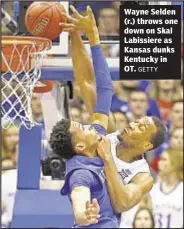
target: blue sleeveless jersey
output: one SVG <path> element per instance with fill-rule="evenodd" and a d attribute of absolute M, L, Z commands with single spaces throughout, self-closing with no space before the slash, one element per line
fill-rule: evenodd
<path fill-rule="evenodd" d="M 69 181 L 73 173 L 78 170 L 86 170 L 91 172 L 96 180 L 96 181 L 98 185 L 98 189 L 97 191 L 97 186 L 93 187 L 90 188 L 91 192 L 91 199 L 95 198 L 97 199 L 100 206 L 100 216 L 101 216 L 98 222 L 98 224 L 87 226 L 80 226 L 76 224 L 73 226 L 76 228 L 119 228 L 121 218 L 121 214 L 117 214 L 113 209 L 111 203 L 110 198 L 108 194 L 107 186 L 103 169 L 103 162 L 100 157 L 90 158 L 83 156 L 74 156 L 74 157 L 66 162 L 66 166 L 65 183 L 62 189 L 61 190 L 61 194 L 64 195 L 68 195 L 68 196 L 71 202 L 70 195 L 70 188 Z M 84 174 L 85 176 L 85 171 Z"/>

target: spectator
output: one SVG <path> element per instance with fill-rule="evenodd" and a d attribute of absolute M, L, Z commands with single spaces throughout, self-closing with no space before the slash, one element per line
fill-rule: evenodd
<path fill-rule="evenodd" d="M 124 130 L 126 126 L 128 126 L 129 121 L 125 113 L 123 112 L 117 111 L 113 111 L 112 114 L 114 118 L 115 124 L 115 130 L 119 130 L 120 132 Z"/>
<path fill-rule="evenodd" d="M 33 120 L 39 123 L 39 122 L 43 122 L 43 118 L 42 107 L 40 99 L 38 95 L 34 94 L 33 94 L 31 103 L 32 111 Z"/>
<path fill-rule="evenodd" d="M 113 83 L 114 85 L 114 94 L 112 100 L 111 110 L 119 110 L 127 113 L 128 111 L 129 113 L 128 100 L 128 99 L 132 90 L 139 89 L 140 86 L 140 88 L 144 88 L 144 90 L 146 90 L 146 86 L 143 87 L 143 86 L 142 82 L 134 80 L 130 80 L 132 81 L 117 81 Z M 149 106 L 147 111 L 147 115 L 150 116 L 155 116 L 159 118 L 160 118 L 160 113 L 159 109 L 155 100 L 150 97 L 148 98 L 149 104 Z M 148 85 L 147 83 L 146 81 L 146 85 Z"/>
<path fill-rule="evenodd" d="M 170 147 L 174 149 L 175 148 L 182 148 L 183 146 L 183 128 L 175 128 L 171 133 L 170 141 L 169 146 L 170 144 Z"/>
<path fill-rule="evenodd" d="M 130 94 L 128 102 L 128 107 L 129 105 L 130 112 L 128 116 L 130 121 L 134 121 L 143 117 L 147 115 L 147 111 L 149 106 L 148 101 L 148 96 L 146 92 L 139 90 L 133 90 Z"/>
<path fill-rule="evenodd" d="M 70 106 L 70 114 L 71 120 L 78 122 L 81 122 L 81 114 L 82 110 L 80 106 L 80 105 L 72 103 Z"/>
<path fill-rule="evenodd" d="M 19 133 L 19 128 L 17 126 L 13 125 L 6 129 L 2 129 L 2 159 L 7 159 L 11 160 L 14 165 L 14 163 L 15 158 L 17 143 L 18 145 Z"/>
<path fill-rule="evenodd" d="M 183 228 L 183 201 L 180 199 L 183 198 L 183 148 L 173 149 L 174 148 L 169 148 L 163 152 L 160 159 L 158 164 L 159 170 L 159 175 L 160 181 L 155 184 L 150 192 L 151 202 L 157 228 Z"/>
<path fill-rule="evenodd" d="M 119 30 L 118 26 L 119 24 L 119 20 L 118 11 L 114 8 L 108 7 L 110 8 L 104 8 L 99 11 L 98 25 L 99 33 L 102 36 L 114 36 L 119 35 Z"/>
<path fill-rule="evenodd" d="M 175 128 L 170 134 L 169 140 L 168 138 L 155 152 L 155 157 L 151 164 L 152 170 L 153 168 L 155 172 L 158 172 L 158 163 L 160 159 L 160 156 L 164 150 L 165 150 L 169 147 L 174 148 L 172 149 L 179 148 L 183 147 L 183 128 Z"/>
<path fill-rule="evenodd" d="M 81 122 L 84 124 L 89 124 L 91 121 L 91 117 L 89 113 L 86 109 L 86 106 L 84 104 L 80 107 L 82 107 L 81 118 Z"/>
<path fill-rule="evenodd" d="M 160 108 L 161 116 L 162 120 L 166 122 L 169 118 L 169 112 L 172 106 L 172 102 L 177 99 L 181 99 L 181 94 L 180 81 L 178 80 L 159 80 L 154 82 L 153 81 L 153 86 L 151 90 L 151 94 L 153 98 L 157 100 L 159 108 Z"/>
<path fill-rule="evenodd" d="M 173 102 L 171 109 L 171 113 L 169 114 L 170 120 L 169 122 L 168 120 L 168 126 L 170 130 L 171 131 L 176 128 L 183 128 L 183 100 L 177 100 Z"/>
<path fill-rule="evenodd" d="M 4 207 L 5 211 L 3 212 L 2 219 L 2 223 L 7 225 L 8 228 L 10 224 L 12 219 L 13 208 L 15 195 L 17 183 L 17 168 L 18 148 L 18 144 L 16 144 L 14 154 L 15 161 L 14 159 L 14 167 L 10 168 L 2 173 L 1 179 L 2 189 L 1 188 L 2 194 L 2 203 Z"/>
<path fill-rule="evenodd" d="M 135 215 L 133 223 L 133 228 L 155 228 L 155 226 L 154 217 L 152 212 L 149 208 L 143 207 L 142 207 L 138 209 Z"/>

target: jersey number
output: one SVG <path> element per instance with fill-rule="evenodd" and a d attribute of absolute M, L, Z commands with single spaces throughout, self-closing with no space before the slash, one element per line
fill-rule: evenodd
<path fill-rule="evenodd" d="M 171 214 L 169 214 L 165 216 L 165 214 L 163 217 L 163 215 L 159 213 L 158 216 L 158 220 L 157 218 L 158 222 L 158 228 L 166 228 L 164 227 L 169 228 L 170 228 L 171 216 Z M 165 221 L 166 225 L 163 225 Z"/>

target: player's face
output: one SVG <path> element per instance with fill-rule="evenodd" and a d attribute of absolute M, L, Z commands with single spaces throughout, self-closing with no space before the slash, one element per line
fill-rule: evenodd
<path fill-rule="evenodd" d="M 162 177 L 164 177 L 168 175 L 173 171 L 173 167 L 171 161 L 169 157 L 169 153 L 168 155 L 167 151 L 164 151 L 161 155 L 160 159 L 158 163 L 159 175 Z"/>
<path fill-rule="evenodd" d="M 146 209 L 142 210 L 137 214 L 135 221 L 135 228 L 152 228 L 153 224 L 151 217 L 149 213 Z"/>
<path fill-rule="evenodd" d="M 152 118 L 147 116 L 133 122 L 129 123 L 128 127 L 126 127 L 119 137 L 120 140 L 122 140 L 123 144 L 127 145 L 129 147 L 136 147 L 137 149 L 140 148 L 140 150 L 143 150 L 146 145 L 149 147 L 144 150 L 150 150 L 152 148 L 150 141 L 151 137 L 157 130 Z M 151 147 L 150 149 L 149 148 L 150 147 Z"/>
<path fill-rule="evenodd" d="M 86 149 L 93 148 L 97 147 L 98 143 L 101 138 L 100 136 L 92 125 L 83 125 L 78 122 L 75 122 L 71 121 L 70 130 L 71 134 L 72 132 L 72 137 L 74 144 L 80 143 L 80 142 L 84 144 Z"/>

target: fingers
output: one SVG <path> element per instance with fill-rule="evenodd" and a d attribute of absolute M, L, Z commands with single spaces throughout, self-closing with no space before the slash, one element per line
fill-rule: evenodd
<path fill-rule="evenodd" d="M 93 13 L 92 8 L 91 10 L 90 6 L 87 6 L 87 11 L 88 15 L 92 20 L 94 16 Z"/>
<path fill-rule="evenodd" d="M 110 141 L 104 136 L 102 136 L 101 142 L 104 143 L 102 142 L 106 143 Z"/>
<path fill-rule="evenodd" d="M 88 211 L 90 208 L 90 202 L 88 200 L 86 203 L 86 210 Z"/>
<path fill-rule="evenodd" d="M 76 30 L 76 29 L 75 25 L 67 23 L 59 23 L 59 25 L 63 27 L 63 31 L 68 32 L 72 32 Z"/>
<path fill-rule="evenodd" d="M 92 205 L 95 206 L 93 207 L 97 209 L 100 208 L 98 203 L 97 199 L 93 199 L 92 201 Z"/>
<path fill-rule="evenodd" d="M 78 12 L 73 5 L 70 5 L 70 8 L 74 14 L 77 19 L 78 17 L 78 19 L 82 17 Z"/>
<path fill-rule="evenodd" d="M 69 15 L 65 13 L 62 13 L 62 15 L 66 17 L 68 21 L 74 24 L 78 23 L 77 22 L 77 19 L 72 17 Z"/>

